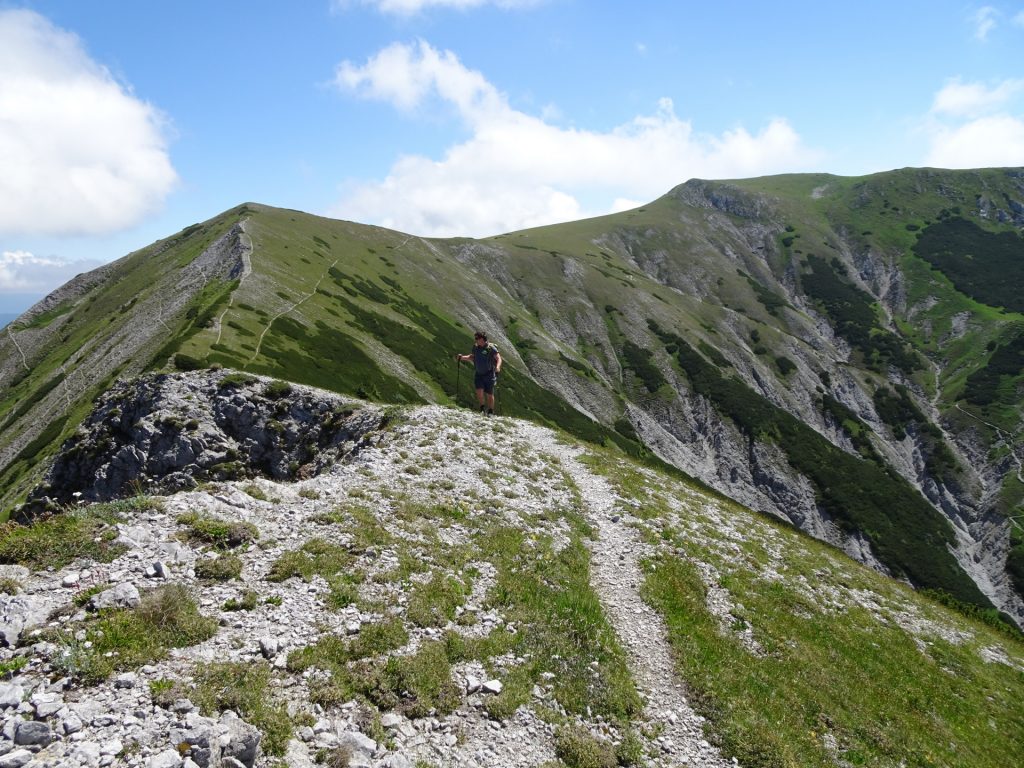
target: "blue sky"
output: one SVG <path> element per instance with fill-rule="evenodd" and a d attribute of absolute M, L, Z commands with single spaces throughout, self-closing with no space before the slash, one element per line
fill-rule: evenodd
<path fill-rule="evenodd" d="M 331 0 L 155 3 L 132 0 L 0 0 L 0 312 L 19 311 L 78 272 L 118 257 L 247 200 L 392 227 L 419 235 L 483 235 L 629 208 L 657 197 L 688 178 L 730 178 L 809 170 L 854 175 L 907 166 L 971 167 L 1024 165 L 1024 0 L 1004 3 L 932 2 L 585 2 L 581 0 Z"/>

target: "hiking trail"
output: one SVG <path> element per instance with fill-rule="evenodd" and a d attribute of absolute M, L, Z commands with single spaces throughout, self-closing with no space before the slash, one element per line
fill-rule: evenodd
<path fill-rule="evenodd" d="M 639 586 L 643 578 L 638 562 L 648 549 L 616 505 L 618 497 L 605 479 L 590 472 L 577 458 L 581 450 L 562 444 L 548 431 L 538 429 L 532 440 L 536 448 L 557 457 L 581 493 L 587 519 L 597 530 L 599 539 L 591 544 L 592 584 L 627 655 L 629 665 L 644 703 L 644 717 L 649 725 L 661 729 L 654 743 L 663 753 L 651 763 L 660 766 L 696 765 L 706 768 L 724 768 L 734 764 L 722 756 L 717 748 L 708 742 L 703 731 L 703 719 L 689 705 L 673 661 L 667 639 L 667 629 L 660 615 L 641 598 Z"/>

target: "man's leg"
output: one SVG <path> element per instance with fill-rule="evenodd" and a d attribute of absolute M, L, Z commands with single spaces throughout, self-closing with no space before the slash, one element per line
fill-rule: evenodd
<path fill-rule="evenodd" d="M 487 405 L 489 410 L 492 411 L 494 410 L 495 401 L 495 397 L 493 390 L 487 394 Z"/>
<path fill-rule="evenodd" d="M 483 409 L 484 403 L 484 390 L 482 387 L 476 389 L 476 393 L 478 401 L 479 406 Z"/>

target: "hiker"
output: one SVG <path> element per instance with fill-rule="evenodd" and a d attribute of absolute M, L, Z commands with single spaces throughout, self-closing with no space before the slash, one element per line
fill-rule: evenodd
<path fill-rule="evenodd" d="M 494 389 L 502 364 L 502 358 L 494 344 L 488 343 L 486 334 L 478 330 L 474 335 L 474 346 L 470 354 L 455 356 L 457 362 L 473 360 L 475 368 L 474 384 L 481 414 L 485 411 L 485 393 L 487 397 L 486 410 L 487 415 L 493 415 L 495 402 Z"/>

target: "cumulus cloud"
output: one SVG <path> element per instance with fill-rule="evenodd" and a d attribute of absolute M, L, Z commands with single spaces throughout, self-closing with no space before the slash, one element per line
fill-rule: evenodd
<path fill-rule="evenodd" d="M 66 282 L 76 275 L 93 269 L 101 265 L 100 261 L 69 261 L 54 257 L 40 257 L 24 250 L 3 251 L 0 255 L 0 294 L 18 294 L 45 293 Z"/>
<path fill-rule="evenodd" d="M 953 168 L 999 167 L 1024 165 L 1024 109 L 1017 97 L 1024 92 L 1024 80 L 1008 79 L 994 85 L 956 80 L 948 82 L 936 95 L 925 127 L 931 141 L 925 163 L 930 166 Z"/>
<path fill-rule="evenodd" d="M 932 108 L 932 112 L 958 116 L 976 116 L 987 112 L 1008 102 L 1016 95 L 1024 90 L 1024 79 L 1008 79 L 992 87 L 979 83 L 965 83 L 958 79 L 953 79 L 936 94 Z"/>
<path fill-rule="evenodd" d="M 393 44 L 360 65 L 344 61 L 336 72 L 336 84 L 343 89 L 411 112 L 440 101 L 453 109 L 470 132 L 469 138 L 448 148 L 440 159 L 414 155 L 399 157 L 384 180 L 354 185 L 329 213 L 424 235 L 442 236 L 490 234 L 623 209 L 624 201 L 649 200 L 691 177 L 726 178 L 811 169 L 819 154 L 808 149 L 786 120 L 776 117 L 754 134 L 740 126 L 716 136 L 697 133 L 689 121 L 678 118 L 671 99 L 661 99 L 654 111 L 605 132 L 560 127 L 513 108 L 506 97 L 480 73 L 465 67 L 451 51 L 439 51 L 422 41 L 415 45 Z"/>
<path fill-rule="evenodd" d="M 537 5 L 544 0 L 335 0 L 334 7 L 339 10 L 344 10 L 356 4 L 373 7 L 382 13 L 409 16 L 431 8 L 451 8 L 459 10 L 465 10 L 490 5 L 505 9 L 525 8 Z"/>
<path fill-rule="evenodd" d="M 970 18 L 974 28 L 974 38 L 982 42 L 986 41 L 989 34 L 995 27 L 997 22 L 998 10 L 991 6 L 983 6 L 974 13 Z"/>
<path fill-rule="evenodd" d="M 129 227 L 160 206 L 178 180 L 168 155 L 159 110 L 140 100 L 88 56 L 77 37 L 52 25 L 47 19 L 29 10 L 0 11 L 0 198 L 0 233 L 67 235 L 108 233 Z"/>
<path fill-rule="evenodd" d="M 943 126 L 936 130 L 932 138 L 931 148 L 926 163 L 931 166 L 949 168 L 1006 167 L 1024 165 L 1024 118 L 1006 115 L 984 117 L 956 126 Z"/>

